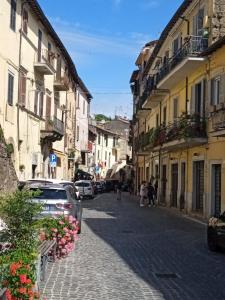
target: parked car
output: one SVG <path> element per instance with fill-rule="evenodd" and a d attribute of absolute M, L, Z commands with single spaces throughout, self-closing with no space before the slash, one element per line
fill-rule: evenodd
<path fill-rule="evenodd" d="M 88 198 L 93 199 L 94 197 L 94 191 L 91 181 L 87 180 L 80 180 L 75 182 L 75 186 L 78 188 L 81 198 Z"/>
<path fill-rule="evenodd" d="M 100 181 L 100 183 L 102 186 L 102 192 L 106 192 L 106 186 L 105 181 Z"/>
<path fill-rule="evenodd" d="M 97 181 L 96 180 L 95 185 L 97 189 L 97 192 L 100 193 L 104 192 L 103 191 L 103 188 L 101 182 Z"/>
<path fill-rule="evenodd" d="M 95 196 L 98 192 L 97 187 L 94 181 L 91 181 L 91 182 Z"/>
<path fill-rule="evenodd" d="M 79 191 L 75 185 L 74 182 L 65 180 L 53 179 L 47 179 L 37 178 L 35 179 L 31 179 L 26 181 L 26 183 L 32 183 L 36 182 L 37 183 L 48 184 L 52 183 L 56 184 L 60 184 L 64 187 L 67 186 L 71 186 L 75 191 L 75 197 L 78 201 L 80 198 L 80 196 Z"/>
<path fill-rule="evenodd" d="M 56 216 L 62 214 L 71 215 L 75 217 L 79 223 L 79 228 L 78 233 L 82 232 L 81 231 L 82 215 L 82 205 L 80 199 L 77 199 L 75 190 L 72 186 L 68 185 L 63 187 L 61 184 L 45 183 L 45 184 L 37 182 L 28 182 L 28 186 L 30 190 L 37 191 L 37 190 L 41 192 L 38 196 L 33 199 L 33 201 L 43 204 L 43 209 L 42 216 Z"/>
<path fill-rule="evenodd" d="M 225 212 L 219 216 L 210 218 L 208 223 L 207 232 L 207 238 L 208 246 L 211 251 L 216 251 L 220 249 L 224 249 L 225 251 Z"/>

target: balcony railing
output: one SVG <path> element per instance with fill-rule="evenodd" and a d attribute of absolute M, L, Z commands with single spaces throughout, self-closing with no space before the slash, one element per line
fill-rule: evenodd
<path fill-rule="evenodd" d="M 36 61 L 35 59 L 34 66 L 37 71 L 46 75 L 53 75 L 55 72 L 54 64 L 55 60 L 55 54 L 47 49 L 42 49 L 42 50 L 37 52 Z"/>
<path fill-rule="evenodd" d="M 168 126 L 161 125 L 158 130 L 157 134 L 155 134 L 155 139 L 156 139 L 154 144 L 159 146 L 160 145 L 174 141 L 184 140 L 188 139 L 205 138 L 207 137 L 205 120 L 199 117 L 199 116 L 192 115 L 189 115 L 185 116 L 180 118 L 180 119 L 173 123 L 168 125 Z"/>
<path fill-rule="evenodd" d="M 202 52 L 208 48 L 208 39 L 200 36 L 189 36 L 187 40 L 182 47 L 178 50 L 176 54 L 167 61 L 160 69 L 157 75 L 156 80 L 157 84 L 164 78 L 179 64 L 185 59 L 189 57 L 198 57 Z"/>
<path fill-rule="evenodd" d="M 46 120 L 45 129 L 43 130 L 41 130 L 41 138 L 50 140 L 53 142 L 59 140 L 61 140 L 64 134 L 64 123 L 60 120 L 55 117 L 47 117 Z"/>
<path fill-rule="evenodd" d="M 212 126 L 213 130 L 217 131 L 220 130 L 225 130 L 225 110 L 223 109 L 216 111 L 212 114 Z"/>
<path fill-rule="evenodd" d="M 69 79 L 67 75 L 65 73 L 64 76 L 59 76 L 61 75 L 56 76 L 54 82 L 54 86 L 55 90 L 60 91 L 65 91 L 69 90 Z"/>

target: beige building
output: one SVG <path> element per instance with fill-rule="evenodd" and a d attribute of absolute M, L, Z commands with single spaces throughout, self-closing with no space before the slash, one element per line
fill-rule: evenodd
<path fill-rule="evenodd" d="M 36 0 L 21 1 L 21 0 L 14 1 L 0 0 L 1 9 L 0 20 L 1 25 L 0 32 L 0 81 L 1 85 L 0 92 L 0 122 L 4 132 L 19 179 L 26 179 L 34 177 L 43 177 L 72 178 L 74 173 L 75 137 L 76 131 L 77 91 L 83 90 L 91 100 L 91 96 L 78 75 L 74 64 L 67 51 L 38 4 Z M 56 154 L 56 162 L 50 163 L 50 154 Z"/>
<path fill-rule="evenodd" d="M 225 98 L 225 86 L 224 49 L 225 39 L 225 1 L 199 0 L 188 1 L 184 0 L 164 29 L 149 58 L 145 60 L 141 53 L 142 61 L 138 66 L 138 72 L 133 73 L 131 82 L 134 95 L 134 100 L 136 127 L 136 147 L 135 151 L 137 187 L 141 180 L 149 180 L 153 177 L 158 184 L 158 200 L 162 204 L 200 218 L 207 218 L 212 215 L 222 213 L 225 208 L 225 192 L 223 184 L 225 174 L 224 169 L 225 155 L 224 151 L 225 141 L 224 136 L 225 120 L 224 116 Z"/>

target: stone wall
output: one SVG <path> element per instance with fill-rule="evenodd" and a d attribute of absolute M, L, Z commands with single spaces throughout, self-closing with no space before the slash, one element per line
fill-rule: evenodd
<path fill-rule="evenodd" d="M 18 180 L 17 177 L 12 161 L 9 154 L 8 153 L 3 133 L 1 126 L 0 127 L 0 192 L 3 191 L 11 191 L 16 189 Z"/>
<path fill-rule="evenodd" d="M 212 18 L 212 42 L 216 42 L 217 40 L 223 36 L 225 36 L 225 0 L 214 0 L 214 12 Z"/>

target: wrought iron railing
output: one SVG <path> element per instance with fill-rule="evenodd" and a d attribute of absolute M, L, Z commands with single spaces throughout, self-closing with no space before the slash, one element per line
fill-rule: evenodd
<path fill-rule="evenodd" d="M 189 36 L 184 44 L 177 52 L 174 56 L 169 59 L 168 60 L 160 69 L 157 75 L 156 80 L 157 84 L 164 78 L 181 62 L 186 58 L 189 57 L 195 57 L 199 56 L 202 52 L 208 48 L 208 39 L 200 36 Z"/>
<path fill-rule="evenodd" d="M 212 126 L 213 130 L 216 130 L 225 129 L 225 109 L 220 109 L 222 110 L 215 111 L 212 115 Z"/>
<path fill-rule="evenodd" d="M 37 61 L 38 63 L 47 64 L 52 67 L 54 68 L 55 58 L 55 54 L 51 51 L 47 49 L 42 49 L 42 50 L 37 52 Z"/>
<path fill-rule="evenodd" d="M 53 131 L 53 130 L 60 134 L 60 135 L 64 135 L 64 123 L 60 120 L 54 116 L 53 118 L 48 118 L 46 121 L 46 129 L 49 131 Z"/>

